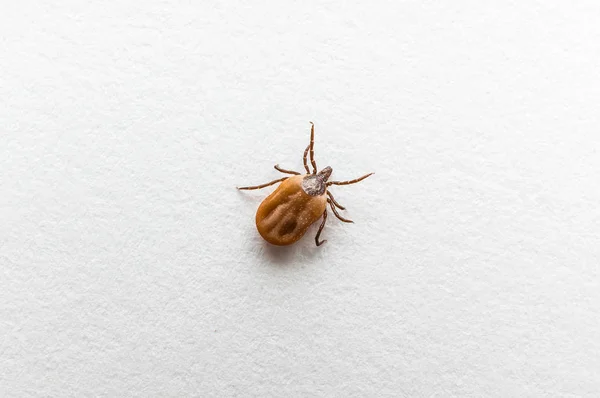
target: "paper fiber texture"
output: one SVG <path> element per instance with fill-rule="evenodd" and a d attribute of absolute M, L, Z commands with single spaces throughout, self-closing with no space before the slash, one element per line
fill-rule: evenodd
<path fill-rule="evenodd" d="M 600 142 L 598 105 L 600 97 L 599 2 L 528 1 L 524 2 L 307 1 L 203 2 L 123 0 L 115 1 L 7 1 L 0 14 L 0 391 L 2 397 L 595 397 L 600 396 Z M 371 172 L 377 174 L 356 185 L 333 187 L 333 192 L 355 224 L 344 224 L 330 215 L 322 237 L 329 241 L 319 249 L 314 246 L 315 226 L 293 248 L 272 248 L 259 237 L 254 225 L 255 209 L 271 190 L 239 192 L 234 187 L 281 178 L 273 166 L 303 170 L 301 156 L 309 140 L 309 121 L 316 123 L 316 164 L 333 167 L 333 179 L 346 180 Z"/>

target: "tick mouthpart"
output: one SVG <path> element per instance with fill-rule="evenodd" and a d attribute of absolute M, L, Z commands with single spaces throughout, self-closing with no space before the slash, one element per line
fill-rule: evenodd
<path fill-rule="evenodd" d="M 329 166 L 327 166 L 318 173 L 317 176 L 321 181 L 325 182 L 328 180 L 332 173 L 332 168 Z"/>

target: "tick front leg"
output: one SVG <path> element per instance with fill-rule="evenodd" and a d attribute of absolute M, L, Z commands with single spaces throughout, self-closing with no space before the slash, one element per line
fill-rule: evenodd
<path fill-rule="evenodd" d="M 288 170 L 280 168 L 278 164 L 274 166 L 275 169 L 283 173 L 296 175 L 300 175 L 300 173 L 295 171 Z"/>
<path fill-rule="evenodd" d="M 327 217 L 327 211 L 326 208 L 323 214 L 323 219 L 321 224 L 315 237 L 316 246 L 319 246 L 326 242 L 328 240 L 325 240 L 319 241 L 319 238 L 322 231 L 325 225 Z"/>
<path fill-rule="evenodd" d="M 347 185 L 356 183 L 361 181 L 370 176 L 374 174 L 375 173 L 370 173 L 368 174 L 356 179 L 347 181 L 333 181 L 327 182 L 327 186 L 334 185 Z"/>
<path fill-rule="evenodd" d="M 309 151 L 310 147 L 310 143 L 305 150 L 304 153 L 303 157 L 303 161 L 304 167 L 307 173 L 307 174 L 311 174 L 310 170 L 308 165 L 307 158 Z"/>
<path fill-rule="evenodd" d="M 328 199 L 327 200 L 335 216 L 342 221 L 348 223 L 354 223 L 353 221 L 342 217 L 338 212 L 335 206 L 334 205 L 332 200 Z"/>
<path fill-rule="evenodd" d="M 255 186 L 241 187 L 237 187 L 237 189 L 242 190 L 251 190 L 260 189 L 283 181 L 289 178 L 290 177 L 286 177 L 272 181 L 271 182 Z"/>
<path fill-rule="evenodd" d="M 317 174 L 317 167 L 316 163 L 314 159 L 314 123 L 310 121 L 311 127 L 311 135 L 309 147 L 310 147 L 310 158 L 313 169 L 313 174 Z"/>

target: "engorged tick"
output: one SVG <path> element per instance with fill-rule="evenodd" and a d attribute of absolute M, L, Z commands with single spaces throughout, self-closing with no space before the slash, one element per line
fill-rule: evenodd
<path fill-rule="evenodd" d="M 343 222 L 352 223 L 353 221 L 343 218 L 336 209 L 345 210 L 334 198 L 327 188 L 332 185 L 347 185 L 356 183 L 375 173 L 370 173 L 356 179 L 347 181 L 328 181 L 333 169 L 328 166 L 318 172 L 316 163 L 314 159 L 314 125 L 311 121 L 311 128 L 310 142 L 303 155 L 303 163 L 307 174 L 303 175 L 299 172 L 282 169 L 277 164 L 273 167 L 280 172 L 293 175 L 293 177 L 285 177 L 261 185 L 244 187 L 237 187 L 241 190 L 249 190 L 260 189 L 281 182 L 277 189 L 272 193 L 260 204 L 256 214 L 256 225 L 259 233 L 267 241 L 272 244 L 281 246 L 293 244 L 302 237 L 310 225 L 317 221 L 322 215 L 323 219 L 315 237 L 316 246 L 323 244 L 326 240 L 318 241 L 325 224 L 327 217 L 327 205 L 328 203 L 335 216 Z M 311 174 L 307 160 L 309 151 L 311 164 L 313 169 Z"/>

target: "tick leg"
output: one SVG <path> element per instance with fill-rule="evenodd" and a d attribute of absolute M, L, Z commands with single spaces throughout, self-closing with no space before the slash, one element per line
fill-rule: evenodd
<path fill-rule="evenodd" d="M 295 171 L 288 170 L 280 168 L 278 164 L 274 166 L 275 169 L 283 173 L 291 174 L 296 175 L 300 175 L 300 173 Z"/>
<path fill-rule="evenodd" d="M 346 185 L 353 184 L 359 182 L 373 174 L 375 173 L 370 173 L 368 174 L 356 179 L 348 181 L 331 181 L 327 182 L 327 186 L 334 185 Z"/>
<path fill-rule="evenodd" d="M 325 240 L 319 241 L 319 238 L 322 231 L 325 225 L 327 217 L 327 210 L 326 208 L 323 214 L 323 219 L 321 224 L 315 237 L 316 246 L 319 246 L 326 242 L 328 240 Z"/>
<path fill-rule="evenodd" d="M 307 173 L 307 174 L 311 174 L 308 165 L 307 161 L 307 157 L 310 147 L 310 143 L 305 150 L 304 153 L 303 157 L 303 161 L 304 167 Z"/>
<path fill-rule="evenodd" d="M 290 177 L 286 177 L 272 181 L 271 182 L 255 186 L 241 187 L 237 187 L 237 189 L 242 190 L 251 190 L 260 189 L 277 183 L 285 180 Z"/>
<path fill-rule="evenodd" d="M 335 206 L 342 210 L 345 210 L 345 207 L 341 206 L 334 198 L 331 192 L 327 191 L 327 194 Z"/>
<path fill-rule="evenodd" d="M 348 219 L 343 218 L 338 212 L 332 201 L 329 199 L 327 199 L 328 203 L 329 203 L 332 210 L 335 216 L 342 221 L 348 223 L 353 223 L 353 221 Z"/>
<path fill-rule="evenodd" d="M 313 169 L 313 174 L 317 174 L 317 167 L 316 163 L 314 159 L 314 123 L 310 121 L 311 125 L 311 130 L 310 149 L 310 156 L 311 162 Z"/>

